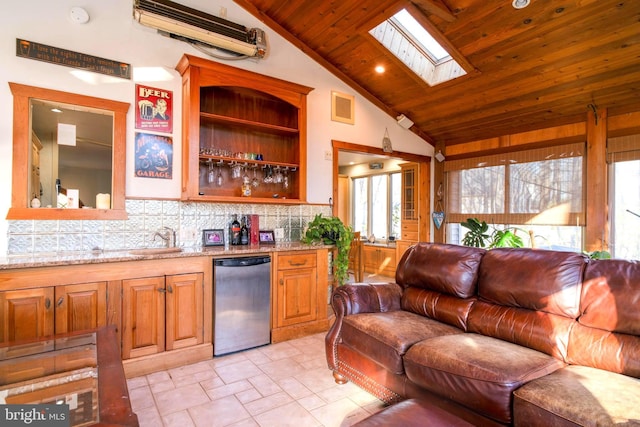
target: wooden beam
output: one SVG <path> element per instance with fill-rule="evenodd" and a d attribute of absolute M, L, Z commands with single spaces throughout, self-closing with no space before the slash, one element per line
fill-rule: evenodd
<path fill-rule="evenodd" d="M 607 109 L 599 110 L 592 104 L 594 108 L 587 113 L 587 143 L 585 180 L 586 184 L 586 224 L 584 242 L 584 249 L 589 252 L 600 250 L 609 250 L 608 196 L 607 185 L 606 145 L 607 141 Z"/>
<path fill-rule="evenodd" d="M 444 3 L 440 0 L 413 0 L 413 4 L 424 11 L 431 14 L 437 16 L 447 22 L 454 22 L 457 18 Z"/>

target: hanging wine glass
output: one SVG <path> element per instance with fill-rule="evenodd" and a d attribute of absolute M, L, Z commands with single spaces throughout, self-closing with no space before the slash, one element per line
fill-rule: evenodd
<path fill-rule="evenodd" d="M 216 185 L 220 188 L 223 184 L 222 167 L 223 162 L 219 162 L 221 163 L 218 163 L 218 171 L 216 179 Z"/>
<path fill-rule="evenodd" d="M 253 178 L 251 183 L 254 188 L 258 187 L 259 185 L 259 181 L 257 177 L 257 167 L 253 169 Z"/>
<path fill-rule="evenodd" d="M 208 163 L 208 183 L 210 183 L 210 184 L 215 182 L 215 174 L 212 161 L 209 158 Z"/>
<path fill-rule="evenodd" d="M 289 179 L 288 172 L 289 168 L 287 167 L 286 166 L 283 172 L 283 182 L 282 180 L 283 187 L 284 189 L 288 189 L 289 185 Z"/>

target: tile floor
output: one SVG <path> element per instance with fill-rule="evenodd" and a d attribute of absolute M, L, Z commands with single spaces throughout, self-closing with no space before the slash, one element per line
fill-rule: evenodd
<path fill-rule="evenodd" d="M 132 406 L 138 417 L 141 427 L 158 427 L 275 426 L 279 427 L 288 426 L 300 427 L 323 426 L 327 427 L 348 426 L 384 408 L 384 403 L 350 383 L 337 386 L 327 365 L 324 350 L 324 333 L 252 349 L 177 368 L 129 379 L 128 384 Z"/>
<path fill-rule="evenodd" d="M 351 383 L 340 385 L 336 384 L 326 362 L 324 342 L 325 332 L 302 338 L 269 345 L 127 380 L 132 407 L 138 417 L 141 427 L 247 427 L 251 426 L 270 427 L 347 427 L 384 408 L 384 403 Z M 367 274 L 365 278 L 367 282 L 381 281 L 386 282 L 395 279 Z"/>

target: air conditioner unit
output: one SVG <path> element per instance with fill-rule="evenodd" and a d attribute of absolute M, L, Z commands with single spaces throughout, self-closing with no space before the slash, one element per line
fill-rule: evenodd
<path fill-rule="evenodd" d="M 267 46 L 264 31 L 257 28 L 248 29 L 244 26 L 179 4 L 168 0 L 134 0 L 134 19 L 143 25 L 180 37 L 199 42 L 215 47 L 246 56 L 262 58 L 266 53 Z"/>

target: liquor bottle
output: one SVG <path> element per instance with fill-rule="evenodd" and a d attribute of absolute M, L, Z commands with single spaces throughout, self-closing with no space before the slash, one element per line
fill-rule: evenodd
<path fill-rule="evenodd" d="M 234 213 L 230 228 L 230 244 L 233 245 L 239 245 L 240 243 L 240 238 L 241 228 L 240 223 L 237 218 L 237 214 L 236 216 Z"/>
<path fill-rule="evenodd" d="M 248 245 L 249 241 L 249 233 L 246 224 L 246 218 L 247 217 L 243 216 L 241 221 L 240 242 L 241 245 Z"/>

